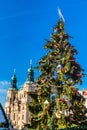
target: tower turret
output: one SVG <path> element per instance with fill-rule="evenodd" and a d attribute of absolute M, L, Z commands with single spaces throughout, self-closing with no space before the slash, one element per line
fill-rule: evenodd
<path fill-rule="evenodd" d="M 27 76 L 26 83 L 33 83 L 34 81 L 34 70 L 32 66 L 32 60 L 30 60 L 30 68 L 28 70 Z"/>
<path fill-rule="evenodd" d="M 14 69 L 14 73 L 11 79 L 11 84 L 9 89 L 12 90 L 17 90 L 17 84 L 16 73 Z"/>
<path fill-rule="evenodd" d="M 18 96 L 17 82 L 16 73 L 14 69 L 14 73 L 11 79 L 10 87 L 9 88 L 7 92 L 6 104 L 5 105 L 5 112 L 10 123 L 10 120 L 12 122 L 13 121 L 13 125 L 16 121 L 18 119 L 16 118 L 15 117 L 17 117 L 17 115 L 15 115 L 15 112 L 14 111 L 18 103 L 18 99 L 17 96 L 18 98 L 17 94 Z M 15 116 L 14 115 L 14 120 L 13 120 L 13 116 L 14 114 Z M 15 106 L 15 107 L 14 108 L 14 106 Z"/>

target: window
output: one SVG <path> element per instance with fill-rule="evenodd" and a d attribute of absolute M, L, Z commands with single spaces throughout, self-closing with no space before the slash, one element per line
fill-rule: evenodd
<path fill-rule="evenodd" d="M 15 121 L 15 112 L 13 118 Z"/>
<path fill-rule="evenodd" d="M 13 98 L 13 102 L 15 99 L 15 95 Z"/>
<path fill-rule="evenodd" d="M 10 104 L 12 100 L 10 99 L 12 98 L 9 98 Z"/>
<path fill-rule="evenodd" d="M 24 96 L 25 98 L 26 94 L 24 91 Z"/>
<path fill-rule="evenodd" d="M 9 121 L 10 119 L 10 114 L 7 114 L 7 117 Z"/>
<path fill-rule="evenodd" d="M 20 120 L 20 116 L 18 119 Z"/>
<path fill-rule="evenodd" d="M 18 111 L 20 111 L 20 104 L 18 107 Z"/>
<path fill-rule="evenodd" d="M 22 115 L 22 120 L 24 120 L 24 115 Z"/>
<path fill-rule="evenodd" d="M 21 93 L 20 95 L 20 100 L 21 98 Z"/>
<path fill-rule="evenodd" d="M 9 106 L 9 111 L 11 114 L 11 108 Z"/>
<path fill-rule="evenodd" d="M 24 106 L 23 105 L 22 110 L 24 110 Z"/>
<path fill-rule="evenodd" d="M 9 97 L 7 97 L 7 101 L 9 101 Z"/>

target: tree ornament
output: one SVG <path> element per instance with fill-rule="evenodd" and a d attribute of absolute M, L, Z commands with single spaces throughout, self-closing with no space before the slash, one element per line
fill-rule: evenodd
<path fill-rule="evenodd" d="M 57 67 L 57 73 L 59 74 L 61 71 L 61 67 L 60 63 Z"/>
<path fill-rule="evenodd" d="M 48 100 L 45 100 L 44 105 L 44 110 L 48 110 L 49 106 L 49 104 Z"/>
<path fill-rule="evenodd" d="M 61 86 L 57 86 L 58 94 L 62 93 L 63 87 Z"/>
<path fill-rule="evenodd" d="M 63 35 L 61 33 L 59 36 L 60 39 L 63 39 Z"/>
<path fill-rule="evenodd" d="M 47 80 L 43 79 L 42 78 L 41 83 L 45 83 L 45 81 Z"/>
<path fill-rule="evenodd" d="M 69 109 L 65 109 L 64 111 L 63 109 L 63 113 L 65 117 L 68 117 L 69 115 Z"/>
<path fill-rule="evenodd" d="M 57 48 L 57 45 L 54 44 L 54 48 Z"/>
<path fill-rule="evenodd" d="M 82 78 L 82 74 L 77 73 L 76 76 L 80 78 Z"/>
<path fill-rule="evenodd" d="M 72 118 L 74 117 L 70 117 L 69 120 L 70 122 L 75 120 Z"/>
<path fill-rule="evenodd" d="M 61 71 L 58 75 L 58 78 L 60 82 L 64 80 L 63 79 L 64 77 L 62 72 Z"/>
<path fill-rule="evenodd" d="M 38 96 L 42 95 L 41 94 L 41 91 L 40 90 L 37 92 Z"/>
<path fill-rule="evenodd" d="M 64 26 L 63 21 L 60 19 L 58 22 L 58 30 L 63 30 Z"/>
<path fill-rule="evenodd" d="M 69 79 L 67 77 L 65 81 L 65 82 L 67 85 L 71 85 L 71 83 Z"/>
<path fill-rule="evenodd" d="M 70 115 L 73 115 L 73 111 L 71 109 L 69 112 Z"/>
<path fill-rule="evenodd" d="M 59 114 L 62 114 L 62 111 L 59 111 Z"/>
<path fill-rule="evenodd" d="M 62 64 L 66 63 L 65 62 L 65 58 L 63 56 L 62 60 Z"/>
<path fill-rule="evenodd" d="M 50 97 L 51 100 L 55 100 L 56 98 L 56 94 L 54 93 L 52 93 Z"/>
<path fill-rule="evenodd" d="M 61 117 L 61 113 L 55 112 L 54 113 L 56 117 L 56 118 L 60 119 Z"/>
<path fill-rule="evenodd" d="M 53 59 L 52 55 L 49 55 L 49 60 L 52 61 Z"/>
<path fill-rule="evenodd" d="M 67 73 L 69 69 L 68 66 L 65 66 L 63 70 L 64 70 L 64 73 Z"/>
<path fill-rule="evenodd" d="M 64 102 L 64 99 L 62 98 L 58 98 L 58 102 Z"/>
<path fill-rule="evenodd" d="M 69 109 L 72 105 L 70 101 L 70 100 L 67 100 L 65 101 Z"/>
<path fill-rule="evenodd" d="M 57 33 L 58 29 L 56 28 L 54 28 L 54 33 Z"/>
<path fill-rule="evenodd" d="M 56 40 L 54 40 L 53 43 L 56 44 L 57 44 Z"/>
<path fill-rule="evenodd" d="M 64 40 L 63 43 L 66 44 L 67 44 L 67 40 Z"/>
<path fill-rule="evenodd" d="M 66 99 L 66 95 L 63 95 L 62 99 L 63 98 L 65 101 Z"/>
<path fill-rule="evenodd" d="M 69 38 L 68 34 L 64 34 L 64 39 L 68 39 Z"/>
<path fill-rule="evenodd" d="M 41 98 L 38 94 L 38 102 L 40 103 L 41 102 Z"/>

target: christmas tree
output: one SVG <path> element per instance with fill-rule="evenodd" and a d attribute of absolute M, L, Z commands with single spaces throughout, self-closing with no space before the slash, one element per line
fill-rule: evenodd
<path fill-rule="evenodd" d="M 30 115 L 30 119 L 29 123 L 27 127 L 32 129 L 33 130 L 56 130 L 65 128 L 70 128 L 74 126 L 79 127 L 79 126 L 87 124 L 86 118 L 87 120 L 86 113 L 87 111 L 84 105 L 84 98 L 83 98 L 78 91 L 77 85 L 82 83 L 82 78 L 84 75 L 84 71 L 76 60 L 75 55 L 78 54 L 76 49 L 75 48 L 75 47 L 70 44 L 69 39 L 71 39 L 71 36 L 70 36 L 65 32 L 63 19 L 61 18 L 60 17 L 57 23 L 53 28 L 53 32 L 50 36 L 50 40 L 47 40 L 44 46 L 44 49 L 46 49 L 46 55 L 41 58 L 38 62 L 38 66 L 36 67 L 39 69 L 40 73 L 36 81 L 36 88 L 35 92 L 32 92 L 28 93 L 30 97 L 31 95 L 32 101 L 28 107 L 29 107 Z"/>

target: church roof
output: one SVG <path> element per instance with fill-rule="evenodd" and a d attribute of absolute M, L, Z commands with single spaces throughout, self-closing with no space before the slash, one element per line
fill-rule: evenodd
<path fill-rule="evenodd" d="M 8 121 L 3 108 L 0 102 L 0 127 L 6 127 L 7 128 L 9 126 Z"/>

